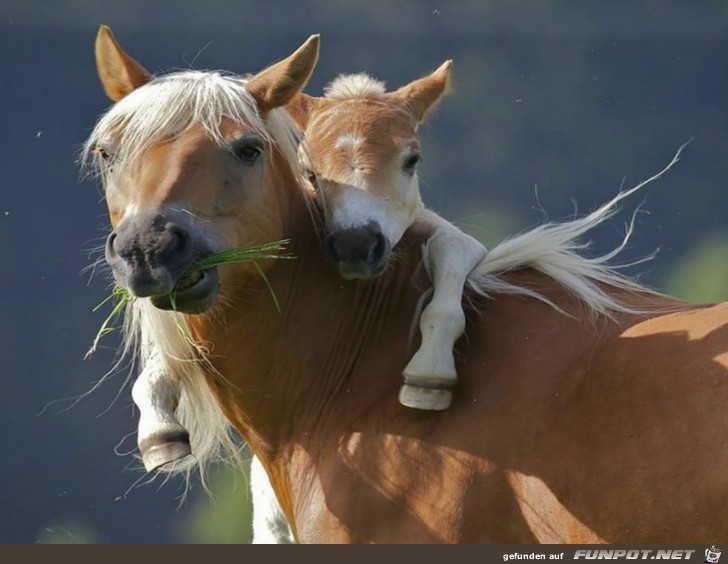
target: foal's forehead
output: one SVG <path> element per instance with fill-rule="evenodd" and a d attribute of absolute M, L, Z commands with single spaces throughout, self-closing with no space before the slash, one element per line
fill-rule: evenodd
<path fill-rule="evenodd" d="M 411 115 L 403 108 L 397 104 L 382 100 L 360 99 L 333 100 L 310 118 L 306 131 L 307 142 L 318 152 L 329 148 L 340 149 L 349 146 L 362 150 L 377 147 L 399 149 L 404 145 L 417 142 L 416 124 Z"/>

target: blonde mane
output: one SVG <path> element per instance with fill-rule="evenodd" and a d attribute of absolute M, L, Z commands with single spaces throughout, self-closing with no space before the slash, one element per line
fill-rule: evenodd
<path fill-rule="evenodd" d="M 244 88 L 245 78 L 218 72 L 186 71 L 159 77 L 128 95 L 101 117 L 84 146 L 83 161 L 99 170 L 105 180 L 108 164 L 97 153 L 96 149 L 112 142 L 118 165 L 127 166 L 137 161 L 145 150 L 163 139 L 180 135 L 196 124 L 202 125 L 213 139 L 223 146 L 224 140 L 219 128 L 221 117 L 248 124 L 259 134 L 277 146 L 294 171 L 299 171 L 296 149 L 298 134 L 288 113 L 284 109 L 272 110 L 264 121 L 258 113 L 254 101 Z M 589 259 L 579 255 L 584 246 L 576 240 L 614 215 L 618 203 L 670 169 L 679 159 L 682 146 L 669 165 L 655 176 L 620 194 L 594 212 L 582 218 L 562 223 L 548 223 L 504 241 L 491 250 L 469 279 L 470 287 L 482 294 L 520 294 L 544 301 L 558 310 L 557 306 L 533 290 L 507 283 L 501 275 L 517 268 L 532 267 L 553 278 L 571 294 L 584 303 L 593 315 L 610 315 L 615 312 L 634 311 L 606 293 L 604 286 L 637 291 L 649 291 L 624 277 L 607 264 L 622 250 L 626 241 L 615 250 L 601 257 Z M 163 470 L 172 473 L 189 474 L 196 467 L 204 480 L 205 466 L 218 460 L 239 459 L 240 454 L 229 424 L 205 381 L 212 368 L 206 360 L 206 351 L 193 343 L 183 314 L 155 309 L 147 299 L 130 302 L 125 316 L 123 353 L 135 355 L 143 363 L 155 349 L 166 359 L 170 374 L 179 379 L 183 391 L 176 413 L 180 422 L 189 432 L 194 459 L 183 461 Z M 385 92 L 385 84 L 364 74 L 339 76 L 325 91 L 328 98 L 381 97 Z"/>
<path fill-rule="evenodd" d="M 288 113 L 282 109 L 275 109 L 269 112 L 265 120 L 258 114 L 255 101 L 245 88 L 247 78 L 218 71 L 194 71 L 190 70 L 163 75 L 135 90 L 111 107 L 99 120 L 83 146 L 82 163 L 99 171 L 103 176 L 110 166 L 134 166 L 145 152 L 156 143 L 182 135 L 194 125 L 201 125 L 212 139 L 222 146 L 226 143 L 219 126 L 225 117 L 235 123 L 246 123 L 256 133 L 278 147 L 292 166 L 297 167 L 297 131 Z M 114 157 L 110 161 L 101 157 L 99 149 L 110 147 Z"/>

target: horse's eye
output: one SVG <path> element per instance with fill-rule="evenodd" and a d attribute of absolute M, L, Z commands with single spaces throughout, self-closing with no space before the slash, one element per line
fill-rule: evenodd
<path fill-rule="evenodd" d="M 405 161 L 403 165 L 403 169 L 410 174 L 413 173 L 417 165 L 421 159 L 421 156 L 416 153 L 408 157 Z"/>
<path fill-rule="evenodd" d="M 100 157 L 105 161 L 111 161 L 113 156 L 109 149 L 106 147 L 102 146 L 98 146 L 95 150 L 96 154 Z"/>
<path fill-rule="evenodd" d="M 263 151 L 260 143 L 253 140 L 241 140 L 240 142 L 236 143 L 232 146 L 232 152 L 238 159 L 246 163 L 251 164 L 255 163 L 261 155 Z"/>

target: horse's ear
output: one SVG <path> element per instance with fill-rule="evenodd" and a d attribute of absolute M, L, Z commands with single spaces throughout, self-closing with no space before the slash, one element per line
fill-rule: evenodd
<path fill-rule="evenodd" d="M 422 122 L 441 97 L 449 91 L 450 85 L 450 73 L 452 65 L 452 60 L 447 60 L 438 69 L 428 76 L 418 79 L 406 85 L 391 93 L 390 96 L 404 104 L 409 110 L 418 123 Z"/>
<path fill-rule="evenodd" d="M 260 112 L 264 114 L 272 109 L 286 105 L 303 89 L 313 70 L 318 59 L 320 36 L 317 34 L 312 36 L 293 53 L 285 59 L 272 65 L 251 77 L 245 87 L 255 99 L 258 104 Z"/>
<path fill-rule="evenodd" d="M 307 127 L 310 116 L 316 109 L 320 103 L 320 99 L 303 93 L 299 92 L 290 100 L 286 106 L 286 109 L 294 120 L 300 129 L 303 130 Z"/>
<path fill-rule="evenodd" d="M 137 88 L 150 81 L 153 77 L 145 68 L 124 52 L 116 40 L 109 26 L 101 25 L 98 31 L 95 44 L 95 54 L 98 73 L 105 92 L 112 101 L 118 101 Z"/>

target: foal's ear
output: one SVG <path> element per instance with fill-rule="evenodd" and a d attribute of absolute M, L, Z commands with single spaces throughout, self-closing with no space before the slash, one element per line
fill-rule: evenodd
<path fill-rule="evenodd" d="M 450 85 L 450 72 L 452 65 L 452 60 L 447 60 L 438 69 L 428 76 L 418 79 L 406 85 L 391 93 L 390 96 L 404 104 L 410 111 L 415 119 L 419 123 L 423 121 L 429 111 L 433 108 L 443 95 L 449 91 Z"/>
<path fill-rule="evenodd" d="M 286 109 L 294 120 L 300 129 L 303 130 L 307 127 L 310 116 L 316 109 L 319 105 L 321 99 L 299 92 L 290 100 L 286 106 Z"/>
<path fill-rule="evenodd" d="M 309 78 L 317 62 L 319 51 L 319 40 L 320 36 L 317 34 L 312 36 L 293 53 L 285 59 L 272 65 L 250 78 L 246 85 L 248 92 L 254 97 L 258 104 L 260 112 L 264 114 L 272 109 L 286 105 L 302 90 Z"/>
<path fill-rule="evenodd" d="M 116 40 L 109 26 L 101 25 L 98 31 L 95 44 L 95 54 L 98 73 L 105 92 L 114 102 L 118 101 L 137 88 L 150 81 L 153 77 L 145 68 L 124 52 Z"/>

